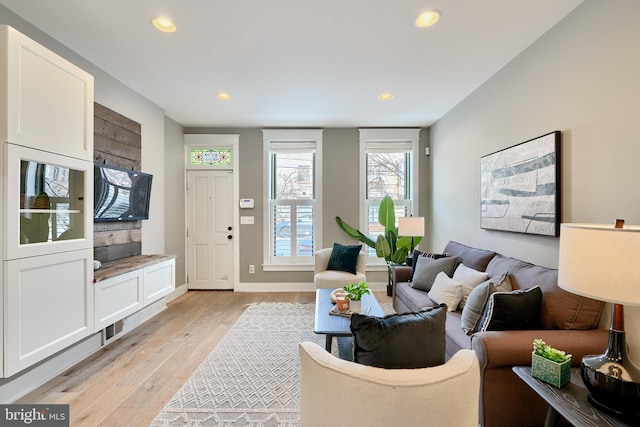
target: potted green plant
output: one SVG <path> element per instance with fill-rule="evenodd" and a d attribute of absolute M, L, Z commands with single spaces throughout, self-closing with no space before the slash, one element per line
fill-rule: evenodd
<path fill-rule="evenodd" d="M 361 309 L 361 299 L 364 294 L 370 294 L 371 292 L 368 285 L 365 281 L 361 281 L 356 284 L 355 283 L 344 286 L 343 291 L 344 289 L 345 297 L 349 302 L 349 308 L 352 313 L 360 313 Z"/>
<path fill-rule="evenodd" d="M 532 364 L 532 376 L 559 388 L 562 387 L 570 382 L 571 359 L 572 355 L 552 347 L 547 344 L 541 339 L 536 339 L 533 341 Z"/>
<path fill-rule="evenodd" d="M 376 250 L 376 255 L 380 258 L 384 258 L 388 267 L 388 278 L 387 293 L 390 297 L 392 284 L 391 277 L 391 266 L 394 264 L 402 264 L 411 249 L 412 241 L 410 236 L 398 236 L 398 229 L 396 225 L 395 210 L 393 199 L 388 195 L 382 199 L 379 207 L 378 218 L 379 223 L 384 227 L 384 234 L 378 235 L 375 241 L 368 236 L 346 223 L 339 217 L 335 218 L 336 222 L 340 228 L 352 237 L 357 239 L 368 246 Z M 421 241 L 422 237 L 414 237 L 413 243 L 416 245 Z"/>

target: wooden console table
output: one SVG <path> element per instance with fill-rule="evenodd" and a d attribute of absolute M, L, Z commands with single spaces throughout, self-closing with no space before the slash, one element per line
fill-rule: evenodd
<path fill-rule="evenodd" d="M 579 427 L 602 426 L 629 426 L 636 425 L 614 417 L 599 410 L 587 400 L 588 392 L 582 380 L 579 368 L 571 368 L 571 382 L 560 389 L 535 378 L 531 374 L 531 366 L 518 366 L 512 368 L 515 373 L 541 397 L 550 405 L 545 422 L 545 427 L 558 425 L 560 415 L 573 425 Z"/>

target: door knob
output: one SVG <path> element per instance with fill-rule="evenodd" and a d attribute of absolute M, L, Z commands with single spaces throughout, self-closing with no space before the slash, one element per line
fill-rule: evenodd
<path fill-rule="evenodd" d="M 228 235 L 227 237 L 230 241 L 233 237 L 232 235 Z"/>

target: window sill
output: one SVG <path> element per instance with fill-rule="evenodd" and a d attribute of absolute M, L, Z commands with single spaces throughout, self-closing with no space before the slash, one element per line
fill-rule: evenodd
<path fill-rule="evenodd" d="M 314 271 L 314 264 L 263 264 L 262 270 L 267 272 L 270 271 Z"/>

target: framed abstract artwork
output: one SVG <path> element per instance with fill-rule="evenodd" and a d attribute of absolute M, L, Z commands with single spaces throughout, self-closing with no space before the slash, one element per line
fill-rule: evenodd
<path fill-rule="evenodd" d="M 539 235 L 559 236 L 561 219 L 560 212 L 561 205 L 560 190 L 560 151 L 561 131 L 555 131 L 485 156 L 481 157 L 481 228 Z"/>

